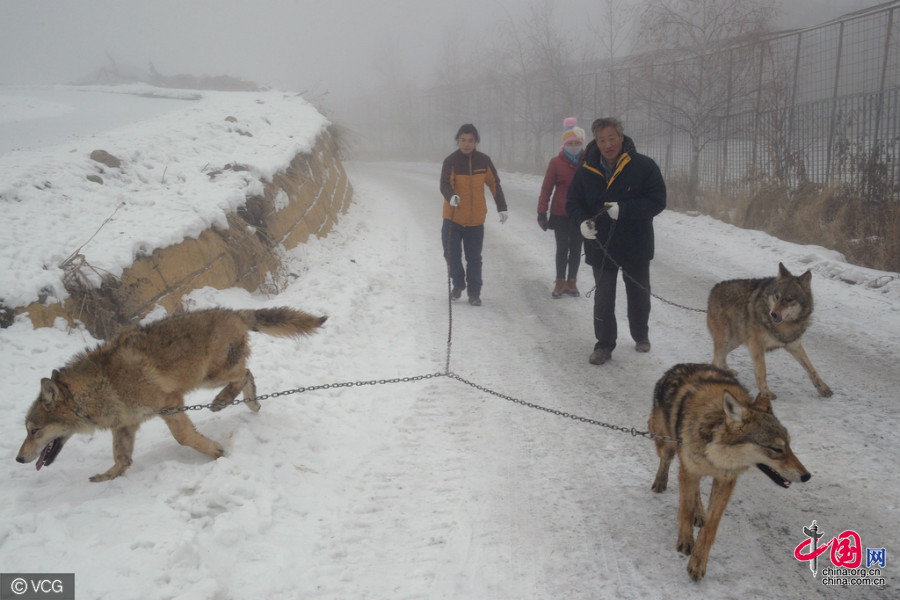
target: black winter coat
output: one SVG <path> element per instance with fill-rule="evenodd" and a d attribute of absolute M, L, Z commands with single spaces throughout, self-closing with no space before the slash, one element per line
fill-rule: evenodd
<path fill-rule="evenodd" d="M 630 137 L 625 136 L 622 154 L 609 182 L 600 168 L 601 154 L 594 140 L 586 146 L 583 160 L 576 171 L 567 194 L 566 211 L 574 226 L 580 226 L 582 222 L 598 214 L 606 202 L 617 202 L 620 209 L 617 222 L 613 220 L 605 213 L 596 219 L 597 240 L 585 240 L 585 261 L 596 268 L 604 264 L 603 244 L 614 262 L 625 268 L 650 262 L 654 255 L 653 218 L 666 208 L 666 187 L 658 165 L 651 158 L 637 153 Z M 607 259 L 605 267 L 613 266 Z"/>

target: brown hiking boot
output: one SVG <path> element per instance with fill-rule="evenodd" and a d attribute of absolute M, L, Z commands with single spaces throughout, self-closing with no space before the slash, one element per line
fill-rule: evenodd
<path fill-rule="evenodd" d="M 566 280 L 559 278 L 555 280 L 555 285 L 554 289 L 551 294 L 552 298 L 557 299 L 561 298 L 563 293 L 565 292 L 566 284 Z"/>
<path fill-rule="evenodd" d="M 598 348 L 593 351 L 589 358 L 589 363 L 595 365 L 601 365 L 608 361 L 611 357 L 611 353 L 608 349 L 604 348 Z"/>
<path fill-rule="evenodd" d="M 565 286 L 564 293 L 573 297 L 579 297 L 580 293 L 576 286 L 576 279 L 567 279 Z"/>

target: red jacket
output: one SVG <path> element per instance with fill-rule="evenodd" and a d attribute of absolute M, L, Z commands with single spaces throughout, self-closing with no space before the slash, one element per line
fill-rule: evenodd
<path fill-rule="evenodd" d="M 538 205 L 538 213 L 546 213 L 549 207 L 552 215 L 566 216 L 566 197 L 569 185 L 576 171 L 577 165 L 561 150 L 559 154 L 550 160 L 542 185 Z"/>

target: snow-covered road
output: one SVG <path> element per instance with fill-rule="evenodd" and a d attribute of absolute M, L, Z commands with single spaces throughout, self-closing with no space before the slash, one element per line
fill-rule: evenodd
<path fill-rule="evenodd" d="M 898 430 L 900 294 L 896 280 L 876 290 L 840 279 L 876 279 L 878 274 L 847 266 L 826 250 L 789 244 L 707 219 L 666 212 L 656 220 L 657 251 L 651 272 L 654 293 L 674 302 L 704 310 L 709 289 L 720 279 L 774 275 L 780 260 L 796 272 L 812 267 L 817 319 L 804 339 L 809 355 L 836 395 L 821 400 L 800 366 L 782 350 L 768 355 L 769 386 L 779 395 L 773 410 L 792 434 L 792 447 L 814 478 L 783 491 L 754 469 L 742 477 L 724 517 L 703 583 L 689 581 L 685 557 L 675 552 L 677 483 L 658 496 L 649 490 L 658 463 L 651 441 L 514 404 L 444 376 L 403 383 L 333 389 L 266 401 L 258 415 L 238 407 L 217 414 L 191 413 L 199 429 L 225 446 L 226 456 L 214 462 L 174 442 L 161 422 L 147 423 L 138 434 L 133 465 L 124 477 L 99 485 L 86 479 L 111 463 L 108 432 L 71 440 L 54 465 L 38 472 L 12 461 L 23 436 L 22 419 L 41 378 L 91 341 L 85 333 L 32 329 L 23 322 L 1 332 L 4 403 L 0 404 L 6 500 L 0 513 L 0 557 L 3 572 L 74 571 L 79 598 L 309 598 L 596 599 L 896 597 L 900 482 L 892 470 L 900 455 L 891 441 Z M 291 253 L 296 280 L 285 293 L 271 299 L 237 290 L 201 290 L 192 296 L 193 307 L 292 305 L 331 317 L 321 334 L 300 341 L 254 337 L 252 366 L 260 393 L 335 382 L 366 381 L 444 372 L 448 326 L 447 282 L 440 246 L 439 164 L 350 163 L 356 199 L 333 233 Z M 618 426 L 646 429 L 653 384 L 675 362 L 707 362 L 713 353 L 703 314 L 653 301 L 650 354 L 634 353 L 624 317 L 624 290 L 620 283 L 619 344 L 611 362 L 598 368 L 586 362 L 593 344 L 590 298 L 552 300 L 553 240 L 534 221 L 540 177 L 500 173 L 512 216 L 502 227 L 491 207 L 485 233 L 483 307 L 454 304 L 450 371 L 501 394 Z M 849 529 L 858 532 L 865 548 L 886 548 L 885 586 L 834 590 L 792 556 L 813 519 L 829 538 Z M 752 366 L 744 348 L 729 361 L 752 390 Z M 590 291 L 590 270 L 582 266 L 580 289 Z M 212 395 L 206 391 L 188 400 L 205 403 Z"/>

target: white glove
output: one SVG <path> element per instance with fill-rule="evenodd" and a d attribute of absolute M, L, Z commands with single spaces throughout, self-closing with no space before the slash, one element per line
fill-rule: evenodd
<path fill-rule="evenodd" d="M 587 239 L 596 239 L 597 235 L 597 231 L 593 220 L 589 219 L 582 222 L 580 229 L 583 237 Z"/>
<path fill-rule="evenodd" d="M 498 214 L 500 223 L 503 224 L 507 221 L 508 217 L 508 212 L 506 211 L 499 211 Z"/>
<path fill-rule="evenodd" d="M 453 195 L 449 200 L 449 204 L 453 207 L 455 207 L 459 206 L 460 202 L 460 197 L 457 195 Z"/>
<path fill-rule="evenodd" d="M 612 220 L 617 220 L 619 213 L 619 204 L 616 202 L 609 203 L 604 203 L 608 210 L 607 213 Z"/>

